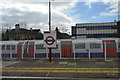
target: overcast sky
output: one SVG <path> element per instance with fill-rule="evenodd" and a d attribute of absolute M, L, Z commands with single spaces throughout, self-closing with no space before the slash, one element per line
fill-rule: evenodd
<path fill-rule="evenodd" d="M 52 29 L 55 29 L 55 27 L 59 27 L 59 29 L 63 32 L 71 33 L 71 26 L 73 26 L 77 23 L 87 23 L 104 22 L 111 22 L 115 20 L 118 20 L 118 2 L 119 0 L 82 0 L 55 0 L 50 2 L 52 2 L 52 9 L 51 7 L 52 15 Z M 0 13 L 1 19 L 0 23 L 2 27 L 3 30 L 10 26 L 10 28 L 14 28 L 14 25 L 18 23 L 22 24 L 27 24 L 26 28 L 28 29 L 30 28 L 37 29 L 41 29 L 42 33 L 44 31 L 48 31 L 48 0 L 11 0 L 1 0 L 0 7 Z"/>

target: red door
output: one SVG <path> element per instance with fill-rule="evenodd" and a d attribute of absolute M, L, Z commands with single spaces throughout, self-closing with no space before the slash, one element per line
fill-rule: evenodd
<path fill-rule="evenodd" d="M 19 42 L 17 46 L 17 56 L 22 56 L 23 51 L 22 44 L 23 46 L 24 42 Z"/>
<path fill-rule="evenodd" d="M 116 56 L 116 45 L 115 40 L 103 40 L 104 47 L 103 50 L 105 54 L 105 43 L 106 45 L 106 56 Z"/>
<path fill-rule="evenodd" d="M 72 56 L 72 41 L 61 41 L 61 55 L 64 56 Z"/>
<path fill-rule="evenodd" d="M 34 42 L 29 42 L 28 53 L 29 56 L 34 56 Z"/>

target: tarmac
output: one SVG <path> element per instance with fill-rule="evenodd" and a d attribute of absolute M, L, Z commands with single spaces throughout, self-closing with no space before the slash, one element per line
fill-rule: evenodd
<path fill-rule="evenodd" d="M 52 59 L 52 62 L 49 62 L 48 59 L 38 58 L 40 59 L 32 59 L 28 58 L 24 59 L 15 59 L 17 58 L 11 59 L 9 59 L 5 58 L 7 59 L 2 59 L 2 66 L 0 67 L 2 74 L 2 79 L 5 80 L 9 79 L 14 80 L 23 80 L 21 79 L 30 80 L 64 80 L 97 80 L 101 79 L 102 80 L 120 80 L 120 67 L 118 63 L 119 63 L 119 59 L 111 59 L 107 60 L 101 59 L 95 59 L 97 58 L 92 59 L 88 60 L 90 59 Z"/>

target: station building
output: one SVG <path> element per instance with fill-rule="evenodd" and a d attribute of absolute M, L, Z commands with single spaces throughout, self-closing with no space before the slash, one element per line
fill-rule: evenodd
<path fill-rule="evenodd" d="M 71 27 L 72 29 L 71 28 L 72 32 L 72 37 L 79 38 L 110 38 L 119 37 L 119 29 L 118 29 L 120 26 L 118 26 L 118 22 L 114 21 L 116 22 L 112 22 L 100 23 L 90 23 L 76 24 L 76 25 Z"/>

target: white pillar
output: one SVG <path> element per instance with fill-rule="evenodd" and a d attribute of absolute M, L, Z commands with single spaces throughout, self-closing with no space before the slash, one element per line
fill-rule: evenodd
<path fill-rule="evenodd" d="M 25 45 L 21 44 L 22 46 L 22 60 L 23 58 L 23 48 L 24 50 L 23 46 Z"/>
<path fill-rule="evenodd" d="M 12 58 L 12 45 L 10 45 L 10 58 Z"/>
<path fill-rule="evenodd" d="M 76 59 L 75 50 L 75 43 L 73 41 L 73 49 L 72 47 L 74 55 L 74 59 Z"/>
<path fill-rule="evenodd" d="M 60 59 L 62 59 L 61 50 L 60 52 Z"/>
<path fill-rule="evenodd" d="M 60 56 L 60 60 L 62 58 L 61 53 L 61 41 L 60 43 L 60 48 L 59 46 Z"/>
<path fill-rule="evenodd" d="M 35 57 L 36 45 L 34 43 L 34 60 L 35 58 Z"/>
<path fill-rule="evenodd" d="M 105 61 L 106 59 L 106 41 L 104 46 L 105 50 L 104 48 L 105 52 L 104 57 L 105 55 Z"/>
<path fill-rule="evenodd" d="M 90 48 L 88 49 L 89 59 L 91 58 L 90 52 Z"/>

